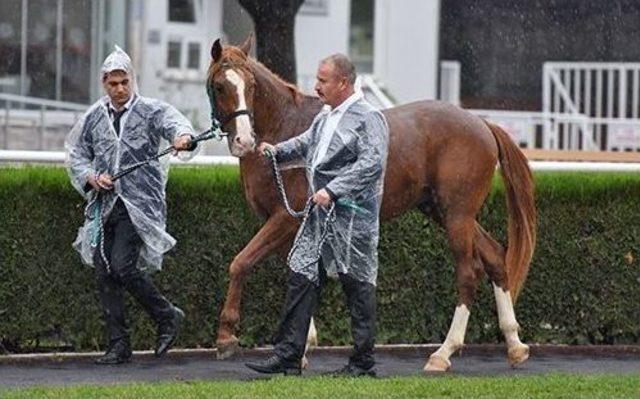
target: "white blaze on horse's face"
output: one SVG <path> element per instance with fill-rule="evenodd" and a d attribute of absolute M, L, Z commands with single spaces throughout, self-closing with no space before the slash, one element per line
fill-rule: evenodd
<path fill-rule="evenodd" d="M 233 156 L 241 157 L 254 150 L 256 143 L 253 133 L 253 129 L 249 115 L 239 115 L 234 120 L 236 133 L 232 141 L 230 149 Z M 245 82 L 236 71 L 230 69 L 225 71 L 225 75 L 228 81 L 234 86 L 238 102 L 238 108 L 234 111 L 247 110 L 247 102 L 245 96 Z"/>

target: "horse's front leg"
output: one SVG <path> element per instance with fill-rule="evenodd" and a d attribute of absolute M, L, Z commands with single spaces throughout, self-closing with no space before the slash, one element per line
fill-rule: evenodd
<path fill-rule="evenodd" d="M 254 265 L 293 239 L 298 226 L 293 219 L 284 212 L 280 212 L 271 216 L 258 232 L 234 259 L 229 267 L 229 286 L 221 314 L 220 321 L 216 343 L 217 347 L 217 358 L 222 359 L 227 358 L 235 353 L 238 347 L 238 339 L 235 335 L 240 319 L 240 306 L 243 284 L 245 277 Z"/>

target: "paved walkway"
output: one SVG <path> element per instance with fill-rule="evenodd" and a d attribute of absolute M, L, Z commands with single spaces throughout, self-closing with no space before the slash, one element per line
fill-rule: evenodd
<path fill-rule="evenodd" d="M 222 379 L 249 380 L 268 377 L 254 372 L 244 366 L 244 362 L 259 359 L 271 353 L 267 350 L 252 350 L 228 360 L 217 361 L 213 350 L 196 351 L 174 351 L 166 359 L 154 359 L 150 352 L 136 352 L 132 363 L 119 366 L 98 366 L 93 364 L 93 359 L 99 354 L 85 354 L 74 356 L 0 357 L 0 387 L 79 384 L 107 384 L 138 381 L 218 380 Z M 530 360 L 514 370 L 507 363 L 503 348 L 478 346 L 465 349 L 462 355 L 452 356 L 453 369 L 450 374 L 470 376 L 507 375 L 528 375 L 555 372 L 594 374 L 599 373 L 634 373 L 640 375 L 640 348 L 628 350 L 575 350 L 563 347 L 559 350 L 551 350 L 547 347 L 533 348 Z M 418 347 L 380 348 L 377 355 L 379 377 L 420 375 L 428 354 L 433 351 L 433 347 Z M 303 376 L 312 376 L 336 369 L 343 365 L 348 355 L 348 348 L 318 348 L 311 356 L 309 370 L 303 372 Z"/>

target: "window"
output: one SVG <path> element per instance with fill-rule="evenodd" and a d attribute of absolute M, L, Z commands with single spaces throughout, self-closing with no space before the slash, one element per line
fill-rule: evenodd
<path fill-rule="evenodd" d="M 200 69 L 200 43 L 194 42 L 188 43 L 188 52 L 187 69 Z"/>
<path fill-rule="evenodd" d="M 305 0 L 300 9 L 299 12 L 301 14 L 315 15 L 324 16 L 328 15 L 328 0 Z"/>
<path fill-rule="evenodd" d="M 174 41 L 170 41 L 168 42 L 167 65 L 168 68 L 180 68 L 181 52 L 181 43 Z"/>
<path fill-rule="evenodd" d="M 373 51 L 374 47 L 373 43 L 374 33 L 374 9 L 375 7 L 374 0 L 351 0 L 351 7 L 350 37 L 349 46 L 349 55 L 352 61 L 355 64 L 357 73 L 371 73 L 373 69 Z"/>
<path fill-rule="evenodd" d="M 171 22 L 176 22 L 195 23 L 195 9 L 194 0 L 169 0 L 168 7 L 168 20 Z"/>

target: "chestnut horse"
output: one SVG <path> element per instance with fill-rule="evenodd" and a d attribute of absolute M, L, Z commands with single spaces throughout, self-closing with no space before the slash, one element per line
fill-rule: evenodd
<path fill-rule="evenodd" d="M 424 371 L 444 371 L 450 368 L 449 356 L 463 346 L 470 307 L 480 280 L 486 272 L 492 282 L 500 325 L 508 347 L 508 360 L 512 366 L 528 359 L 529 347 L 520 341 L 513 305 L 527 275 L 536 240 L 536 213 L 533 194 L 533 179 L 525 156 L 502 129 L 453 105 L 435 101 L 419 101 L 383 111 L 389 125 L 389 149 L 381 214 L 382 220 L 388 220 L 414 208 L 431 217 L 445 229 L 455 263 L 456 281 L 459 298 L 446 340 L 425 364 Z M 318 98 L 304 95 L 294 86 L 285 82 L 248 55 L 252 42 L 251 36 L 241 47 L 221 46 L 219 39 L 212 46 L 207 85 L 214 92 L 217 115 L 225 128 L 231 153 L 239 158 L 241 181 L 247 202 L 255 212 L 267 220 L 260 230 L 234 259 L 229 268 L 230 280 L 226 299 L 222 309 L 217 341 L 218 355 L 223 358 L 233 353 L 238 345 L 237 331 L 243 280 L 255 264 L 276 251 L 287 253 L 300 222 L 288 215 L 278 195 L 269 161 L 255 151 L 257 140 L 277 144 L 306 130 L 322 106 Z M 498 161 L 505 185 L 508 216 L 508 245 L 506 251 L 475 219 L 491 189 L 493 175 Z M 309 194 L 304 169 L 285 170 L 283 176 L 290 200 L 300 210 Z"/>

